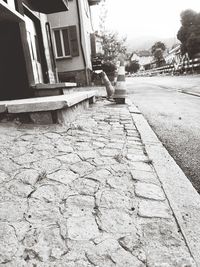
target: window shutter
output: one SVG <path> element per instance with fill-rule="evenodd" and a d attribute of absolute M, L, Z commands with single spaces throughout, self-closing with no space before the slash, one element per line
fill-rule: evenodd
<path fill-rule="evenodd" d="M 69 36 L 70 40 L 71 52 L 72 57 L 79 56 L 79 47 L 78 45 L 77 32 L 75 24 L 74 26 L 70 26 L 69 29 Z"/>
<path fill-rule="evenodd" d="M 93 33 L 90 35 L 91 45 L 91 54 L 92 58 L 96 57 L 96 38 L 95 33 Z"/>

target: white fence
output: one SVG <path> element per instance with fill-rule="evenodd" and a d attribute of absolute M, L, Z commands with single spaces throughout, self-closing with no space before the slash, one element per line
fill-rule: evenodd
<path fill-rule="evenodd" d="M 196 72 L 200 70 L 200 58 L 196 58 L 194 59 L 189 60 L 185 60 L 181 63 L 177 64 L 168 64 L 161 67 L 156 68 L 147 70 L 140 73 L 143 75 L 149 75 L 166 74 L 181 74 L 190 72 L 192 73 Z"/>

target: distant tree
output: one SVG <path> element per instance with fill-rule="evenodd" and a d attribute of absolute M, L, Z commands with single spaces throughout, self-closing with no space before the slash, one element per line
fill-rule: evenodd
<path fill-rule="evenodd" d="M 182 27 L 181 26 L 177 34 L 177 38 L 180 40 L 181 44 L 181 51 L 182 55 L 186 54 L 187 53 L 189 57 L 189 58 L 193 58 L 198 53 L 200 53 L 200 13 L 198 13 L 190 9 L 188 9 L 180 13 Z"/>
<path fill-rule="evenodd" d="M 151 51 L 154 56 L 154 52 L 155 53 L 157 49 L 160 49 L 164 52 L 166 49 L 166 47 L 164 43 L 160 41 L 156 42 L 151 48 Z"/>
<path fill-rule="evenodd" d="M 165 60 L 163 54 L 166 49 L 166 47 L 164 43 L 159 41 L 155 43 L 151 48 L 151 52 L 156 62 L 156 66 L 158 67 L 162 66 L 165 62 Z"/>
<path fill-rule="evenodd" d="M 135 73 L 139 70 L 140 66 L 138 61 L 135 60 L 130 62 L 126 65 L 125 69 L 126 71 L 131 73 Z"/>

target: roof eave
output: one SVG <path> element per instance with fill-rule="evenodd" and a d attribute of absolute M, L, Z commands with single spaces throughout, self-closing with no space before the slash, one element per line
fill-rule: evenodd
<path fill-rule="evenodd" d="M 35 11 L 46 14 L 56 13 L 66 11 L 68 11 L 68 0 L 50 0 L 52 1 L 46 0 L 31 0 L 32 4 L 33 7 Z"/>

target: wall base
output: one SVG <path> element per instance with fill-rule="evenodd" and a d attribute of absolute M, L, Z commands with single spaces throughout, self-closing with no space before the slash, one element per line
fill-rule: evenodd
<path fill-rule="evenodd" d="M 77 83 L 78 86 L 82 86 L 91 85 L 92 75 L 92 73 L 90 69 L 87 69 L 88 82 L 86 76 L 86 71 L 84 70 L 71 71 L 65 72 L 59 72 L 58 74 L 60 82 L 73 82 Z"/>
<path fill-rule="evenodd" d="M 69 108 L 65 109 L 64 109 L 57 111 L 57 122 L 64 125 L 69 123 L 73 122 L 80 113 L 89 108 L 89 99 L 84 101 L 83 101 L 80 103 Z"/>
<path fill-rule="evenodd" d="M 60 110 L 50 111 L 31 112 L 27 113 L 9 114 L 5 113 L 1 113 L 0 116 L 0 123 L 12 122 L 22 124 L 29 124 L 46 125 L 59 123 L 60 124 L 68 124 L 74 121 L 80 113 L 89 108 L 89 105 L 94 103 L 95 101 L 95 96 L 80 102 L 70 107 L 64 108 Z"/>

